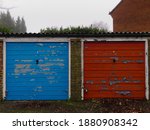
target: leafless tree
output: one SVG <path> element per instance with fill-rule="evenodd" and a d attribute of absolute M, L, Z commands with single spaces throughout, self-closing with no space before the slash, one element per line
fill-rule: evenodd
<path fill-rule="evenodd" d="M 3 6 L 3 0 L 0 0 L 0 9 L 8 11 L 15 8 L 17 7 L 7 7 Z"/>
<path fill-rule="evenodd" d="M 108 30 L 108 24 L 103 22 L 104 21 L 98 21 L 100 22 L 95 22 L 91 24 L 91 27 L 100 29 L 105 30 L 109 31 Z"/>

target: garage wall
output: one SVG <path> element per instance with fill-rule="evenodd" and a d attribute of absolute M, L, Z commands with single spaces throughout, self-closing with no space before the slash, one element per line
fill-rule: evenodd
<path fill-rule="evenodd" d="M 0 100 L 2 100 L 3 94 L 2 96 L 3 92 L 3 43 L 4 42 L 0 41 Z"/>
<path fill-rule="evenodd" d="M 80 72 L 81 68 L 81 44 L 80 39 L 75 39 L 71 40 L 71 99 L 74 100 L 81 100 L 81 70 Z M 3 94 L 2 96 L 3 92 L 3 83 L 2 85 L 3 81 L 3 45 L 1 40 L 0 43 L 0 100 L 2 100 Z M 149 49 L 148 47 L 149 53 L 150 51 L 150 40 L 148 41 L 149 45 L 148 43 L 149 47 L 148 45 Z M 149 54 L 149 63 L 150 63 L 150 53 Z M 149 78 L 149 84 L 150 82 L 150 76 Z M 150 69 L 149 70 L 149 75 L 150 73 Z M 150 68 L 150 64 L 149 64 L 149 68 Z M 149 91 L 150 92 L 150 88 Z M 148 94 L 150 95 L 150 93 Z"/>
<path fill-rule="evenodd" d="M 71 99 L 74 100 L 81 100 L 81 43 L 80 39 L 72 39 L 71 42 Z"/>

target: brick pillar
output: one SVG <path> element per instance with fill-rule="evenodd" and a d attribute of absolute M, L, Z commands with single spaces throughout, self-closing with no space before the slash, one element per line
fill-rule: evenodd
<path fill-rule="evenodd" d="M 0 100 L 4 99 L 3 98 L 3 43 L 4 42 L 0 41 Z"/>
<path fill-rule="evenodd" d="M 81 100 L 81 40 L 79 39 L 71 39 L 71 100 Z"/>
<path fill-rule="evenodd" d="M 149 88 L 149 99 L 150 97 L 150 40 L 148 40 L 148 62 L 149 74 L 149 82 L 148 80 Z"/>

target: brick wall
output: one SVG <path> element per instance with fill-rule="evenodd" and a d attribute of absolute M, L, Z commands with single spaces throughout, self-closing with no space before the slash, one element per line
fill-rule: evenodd
<path fill-rule="evenodd" d="M 3 94 L 2 96 L 3 92 L 3 43 L 4 42 L 0 41 L 0 100 L 4 99 L 3 98 Z"/>
<path fill-rule="evenodd" d="M 150 13 L 150 0 L 122 0 L 122 2 L 110 13 L 113 18 L 113 28 L 114 32 L 150 32 Z"/>
<path fill-rule="evenodd" d="M 81 44 L 80 39 L 72 39 L 71 42 L 71 100 L 81 100 Z"/>
<path fill-rule="evenodd" d="M 150 85 L 150 39 L 148 42 L 148 62 L 149 74 L 149 82 L 148 80 L 149 83 L 148 84 Z M 150 86 L 149 87 L 149 99 L 150 97 Z"/>

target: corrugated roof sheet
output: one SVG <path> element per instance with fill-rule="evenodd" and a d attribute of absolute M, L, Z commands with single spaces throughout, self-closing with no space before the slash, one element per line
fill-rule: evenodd
<path fill-rule="evenodd" d="M 108 32 L 104 33 L 105 32 L 101 33 L 77 33 L 79 34 L 73 33 L 0 33 L 0 37 L 150 37 L 150 32 Z"/>

